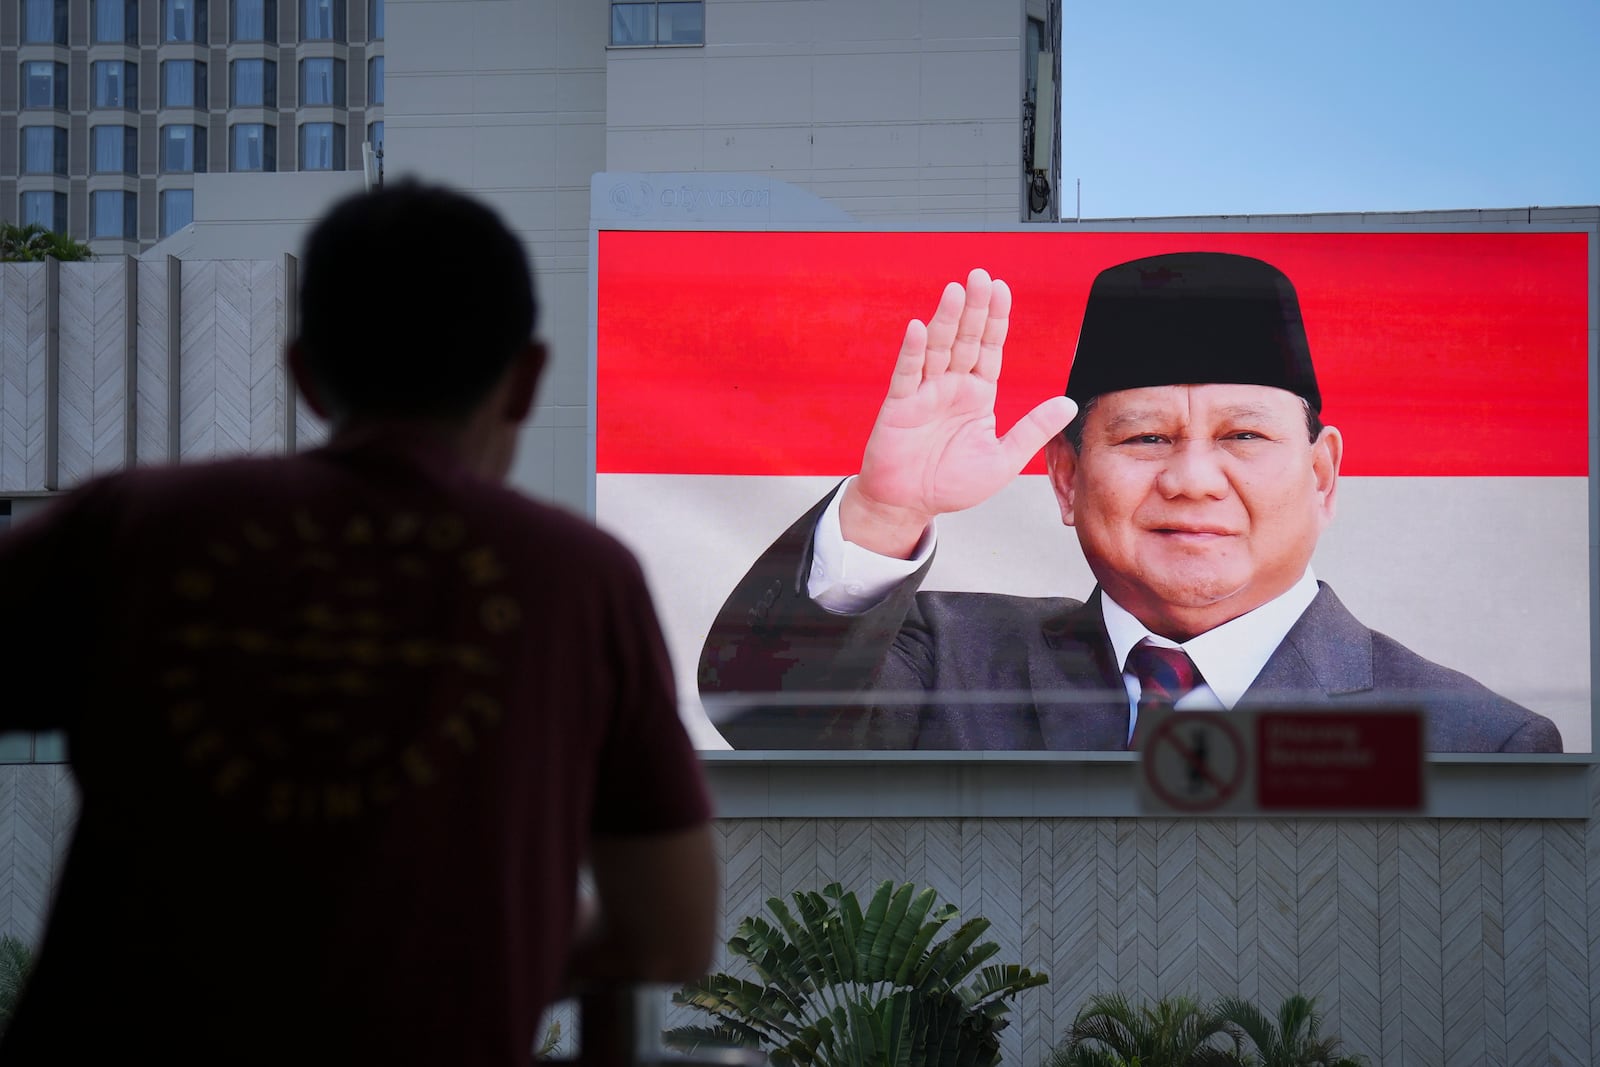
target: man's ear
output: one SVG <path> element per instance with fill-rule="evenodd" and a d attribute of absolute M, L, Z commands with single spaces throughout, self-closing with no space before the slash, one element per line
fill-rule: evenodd
<path fill-rule="evenodd" d="M 1061 434 L 1057 434 L 1045 445 L 1045 456 L 1048 474 L 1060 511 L 1063 524 L 1069 526 L 1075 525 L 1075 480 L 1077 456 L 1074 450 Z"/>
<path fill-rule="evenodd" d="M 297 340 L 288 345 L 286 356 L 291 377 L 313 412 L 325 421 L 331 421 L 330 408 L 321 395 L 317 384 L 307 367 L 305 353 Z"/>
<path fill-rule="evenodd" d="M 530 341 L 517 355 L 508 371 L 509 382 L 503 414 L 507 421 L 521 423 L 529 416 L 536 400 L 539 382 L 548 358 L 548 349 L 542 341 Z"/>
<path fill-rule="evenodd" d="M 1312 462 L 1319 507 L 1324 525 L 1332 520 L 1335 514 L 1337 484 L 1342 456 L 1342 435 L 1336 427 L 1325 426 L 1312 446 Z"/>

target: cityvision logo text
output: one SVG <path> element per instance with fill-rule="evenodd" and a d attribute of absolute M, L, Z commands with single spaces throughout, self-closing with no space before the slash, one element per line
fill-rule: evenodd
<path fill-rule="evenodd" d="M 700 211 L 737 209 L 767 209 L 770 204 L 770 190 L 763 188 L 714 187 L 683 184 L 656 190 L 649 181 L 639 180 L 614 184 L 609 193 L 610 206 L 617 212 L 632 217 L 641 217 L 650 213 L 677 212 L 692 214 Z"/>

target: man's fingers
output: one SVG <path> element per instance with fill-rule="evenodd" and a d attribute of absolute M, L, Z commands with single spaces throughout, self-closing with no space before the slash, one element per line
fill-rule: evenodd
<path fill-rule="evenodd" d="M 1022 418 L 1000 442 L 1012 470 L 1019 471 L 1054 436 L 1064 430 L 1076 414 L 1078 407 L 1075 402 L 1064 396 L 1056 396 L 1043 402 Z"/>
<path fill-rule="evenodd" d="M 975 268 L 970 272 L 965 286 L 963 303 L 948 366 L 950 373 L 969 373 L 978 362 L 980 354 L 980 343 L 985 333 L 993 287 L 990 277 L 983 268 Z"/>
<path fill-rule="evenodd" d="M 887 393 L 888 398 L 899 399 L 913 396 L 922 382 L 928 336 L 928 328 L 919 320 L 913 319 L 908 324 Z"/>
<path fill-rule="evenodd" d="M 992 382 L 997 381 L 1001 367 L 1003 346 L 1008 329 L 1011 300 L 1011 293 L 1005 281 L 997 279 L 993 282 L 989 301 L 988 314 L 983 331 L 975 370 L 982 377 Z"/>
<path fill-rule="evenodd" d="M 952 282 L 945 287 L 935 313 L 927 325 L 926 357 L 923 372 L 926 377 L 944 373 L 950 363 L 952 349 L 967 293 L 960 283 Z"/>

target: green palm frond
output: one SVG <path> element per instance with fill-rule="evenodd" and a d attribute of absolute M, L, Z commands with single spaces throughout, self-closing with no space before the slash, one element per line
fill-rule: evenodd
<path fill-rule="evenodd" d="M 743 1044 L 764 1049 L 776 1067 L 992 1067 L 999 1057 L 998 1037 L 1017 994 L 1048 982 L 1047 976 L 1016 965 L 987 964 L 999 951 L 997 945 L 979 940 L 990 924 L 976 917 L 947 932 L 959 913 L 952 905 L 938 906 L 934 890 L 883 882 L 864 906 L 839 884 L 766 902 L 772 921 L 752 916 L 741 921 L 727 947 L 754 974 L 754 978 L 717 973 L 682 988 L 672 1002 L 712 1016 L 712 1026 L 676 1028 L 665 1035 L 679 1049 L 712 1042 Z"/>

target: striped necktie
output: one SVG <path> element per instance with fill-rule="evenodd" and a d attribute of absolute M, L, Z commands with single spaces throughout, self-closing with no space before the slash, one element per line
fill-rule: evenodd
<path fill-rule="evenodd" d="M 1139 710 L 1141 719 L 1146 711 L 1171 710 L 1180 699 L 1203 682 L 1192 660 L 1184 650 L 1153 645 L 1148 639 L 1142 641 L 1129 652 L 1126 669 L 1135 676 L 1140 684 Z"/>

